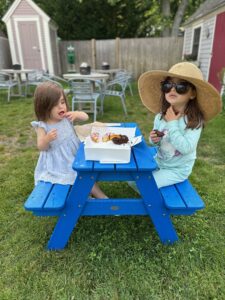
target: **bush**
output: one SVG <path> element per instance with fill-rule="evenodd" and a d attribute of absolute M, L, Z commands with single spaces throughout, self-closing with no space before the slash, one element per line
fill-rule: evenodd
<path fill-rule="evenodd" d="M 225 90 L 222 95 L 222 110 L 224 113 L 225 109 Z"/>

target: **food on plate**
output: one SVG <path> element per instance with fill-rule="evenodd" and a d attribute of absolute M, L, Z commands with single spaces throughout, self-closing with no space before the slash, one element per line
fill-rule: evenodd
<path fill-rule="evenodd" d="M 113 143 L 118 145 L 128 143 L 129 139 L 126 135 L 117 134 L 108 132 L 109 133 L 106 133 L 101 137 L 99 133 L 97 132 L 92 132 L 90 136 L 92 141 L 96 143 L 103 142 L 105 142 L 112 141 Z"/>
<path fill-rule="evenodd" d="M 121 136 L 122 135 L 118 134 L 107 132 L 109 133 L 104 134 L 102 138 L 102 142 L 107 142 L 114 139 L 115 138 L 120 138 Z"/>
<path fill-rule="evenodd" d="M 102 142 L 108 142 L 110 139 L 110 133 L 105 133 L 107 134 L 104 134 L 102 138 Z"/>
<path fill-rule="evenodd" d="M 121 136 L 121 134 L 119 134 L 111 133 L 110 136 L 110 140 L 113 140 L 115 138 L 120 138 Z"/>
<path fill-rule="evenodd" d="M 90 136 L 92 141 L 96 143 L 99 143 L 100 141 L 100 136 L 98 132 L 93 132 L 93 134 L 92 132 Z"/>
<path fill-rule="evenodd" d="M 154 131 L 158 138 L 159 137 L 163 137 L 164 135 L 164 133 L 158 130 L 154 130 Z"/>
<path fill-rule="evenodd" d="M 118 145 L 123 144 L 129 143 L 128 142 L 129 140 L 127 136 L 125 135 L 117 135 L 112 138 L 113 143 Z"/>

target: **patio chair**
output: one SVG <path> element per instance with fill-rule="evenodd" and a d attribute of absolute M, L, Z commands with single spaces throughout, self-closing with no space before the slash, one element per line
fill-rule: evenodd
<path fill-rule="evenodd" d="M 112 80 L 107 83 L 105 91 L 103 91 L 103 97 L 101 105 L 101 110 L 103 114 L 103 107 L 105 99 L 106 96 L 117 97 L 119 97 L 121 100 L 122 105 L 124 113 L 127 117 L 127 111 L 125 101 L 126 97 L 125 96 L 125 91 L 127 87 L 128 82 L 128 78 L 126 77 L 119 77 L 121 78 L 116 78 L 113 80 Z"/>
<path fill-rule="evenodd" d="M 74 112 L 76 105 L 78 108 L 78 110 L 80 110 L 84 111 L 88 113 L 93 113 L 94 122 L 95 120 L 96 122 L 97 114 L 97 103 L 99 96 L 100 98 L 100 93 L 93 92 L 93 85 L 91 81 L 70 81 L 72 94 L 72 109 Z"/>
<path fill-rule="evenodd" d="M 25 95 L 33 95 L 30 92 L 30 88 L 33 86 L 37 86 L 41 83 L 45 81 L 44 78 L 44 72 L 41 70 L 34 70 L 34 72 L 30 73 L 27 75 L 27 79 L 25 89 Z"/>
<path fill-rule="evenodd" d="M 62 87 L 66 96 L 70 94 L 71 92 L 70 85 L 69 81 L 61 77 L 54 74 L 49 74 L 51 73 L 44 72 L 43 75 L 44 80 L 46 80 L 54 82 L 60 86 L 61 87 Z M 66 84 L 66 89 L 65 87 Z"/>
<path fill-rule="evenodd" d="M 10 99 L 10 98 L 13 94 L 11 92 L 13 88 L 17 86 L 18 88 L 18 83 L 17 81 L 13 81 L 10 75 L 3 72 L 0 72 L 0 90 L 7 90 L 8 92 L 7 100 L 9 103 Z"/>
<path fill-rule="evenodd" d="M 41 70 L 37 70 L 32 73 L 29 73 L 28 76 L 26 84 L 26 95 L 30 95 L 30 87 L 33 86 L 37 86 L 46 81 L 49 81 L 53 82 L 63 88 L 62 83 L 64 83 L 65 82 L 68 86 L 69 82 L 64 79 L 55 75 L 52 75 Z M 64 93 L 67 95 L 68 93 L 69 95 L 70 89 L 64 89 Z"/>
<path fill-rule="evenodd" d="M 129 89 L 131 96 L 133 96 L 132 83 L 131 85 L 133 78 L 133 77 L 132 73 L 125 70 L 121 70 L 119 71 L 115 74 L 114 80 L 115 79 L 119 79 L 126 78 L 127 80 L 127 86 Z"/>

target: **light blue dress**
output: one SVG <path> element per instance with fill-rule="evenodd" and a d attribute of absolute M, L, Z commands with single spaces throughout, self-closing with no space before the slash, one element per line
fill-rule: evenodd
<path fill-rule="evenodd" d="M 80 142 L 74 130 L 72 123 L 68 119 L 64 118 L 57 123 L 53 124 L 48 124 L 42 121 L 34 121 L 30 124 L 35 128 L 42 127 L 47 133 L 53 129 L 57 129 L 57 137 L 55 140 L 51 141 L 48 149 L 44 151 L 40 151 L 40 153 L 36 168 L 34 173 L 35 185 L 40 181 L 44 181 L 53 183 L 53 184 L 57 183 L 66 185 L 67 184 L 71 185 L 74 183 L 77 173 L 72 169 L 72 165 L 79 146 Z"/>

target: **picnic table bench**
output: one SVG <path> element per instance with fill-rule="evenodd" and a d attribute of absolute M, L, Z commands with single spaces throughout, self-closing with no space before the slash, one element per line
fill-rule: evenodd
<path fill-rule="evenodd" d="M 188 180 L 174 185 L 158 189 L 151 172 L 158 167 L 154 159 L 156 149 L 153 147 L 148 147 L 144 139 L 141 143 L 133 147 L 130 164 L 101 164 L 96 161 L 86 161 L 84 155 L 84 144 L 81 143 L 72 167 L 77 171 L 77 178 L 72 186 L 68 185 L 52 184 L 48 182 L 39 182 L 35 187 L 26 201 L 24 206 L 26 210 L 31 211 L 37 216 L 57 216 L 59 217 L 48 244 L 48 249 L 55 250 L 63 249 L 66 245 L 73 230 L 81 216 L 117 215 L 149 215 L 153 223 L 162 243 L 167 244 L 171 244 L 178 240 L 178 236 L 170 218 L 171 215 L 192 215 L 198 210 L 203 209 L 205 206 L 201 198 Z M 97 181 L 135 181 L 140 192 L 141 198 L 139 199 L 122 198 L 118 199 L 90 199 L 89 196 L 92 186 Z M 136 126 L 136 123 L 124 123 L 123 127 L 131 127 Z M 136 136 L 141 134 L 139 128 L 136 128 Z"/>

